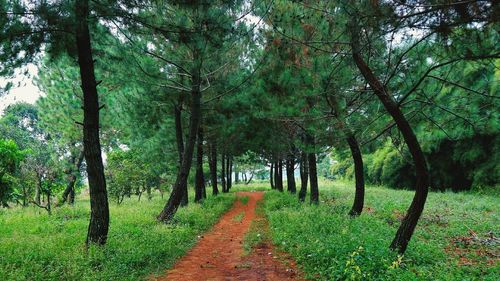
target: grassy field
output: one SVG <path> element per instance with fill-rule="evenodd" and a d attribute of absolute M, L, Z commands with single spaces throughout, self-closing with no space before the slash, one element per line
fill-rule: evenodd
<path fill-rule="evenodd" d="M 354 191 L 353 184 L 325 182 L 320 185 L 321 203 L 318 207 L 298 203 L 295 196 L 273 192 L 266 193 L 264 208 L 270 224 L 270 230 L 274 243 L 292 255 L 311 279 L 328 280 L 499 280 L 500 270 L 499 257 L 500 253 L 498 236 L 500 232 L 499 210 L 500 200 L 498 196 L 458 193 L 430 193 L 423 216 L 420 221 L 415 234 L 404 257 L 399 257 L 387 249 L 390 244 L 401 219 L 412 198 L 413 192 L 376 187 L 368 187 L 366 191 L 365 211 L 359 218 L 351 219 L 347 214 L 352 203 Z"/>
<path fill-rule="evenodd" d="M 157 196 L 151 201 L 143 200 L 138 203 L 136 197 L 125 200 L 121 206 L 111 203 L 110 210 L 111 220 L 108 244 L 104 249 L 91 248 L 87 254 L 84 247 L 89 215 L 89 200 L 79 200 L 74 207 L 55 208 L 51 217 L 45 211 L 34 207 L 5 210 L 0 210 L 0 280 L 140 280 L 151 274 L 161 273 L 169 267 L 197 241 L 197 236 L 215 223 L 221 214 L 231 207 L 235 195 L 228 194 L 215 197 L 210 196 L 202 205 L 191 204 L 186 208 L 181 208 L 176 216 L 176 222 L 170 226 L 156 223 L 155 218 L 167 200 Z"/>
<path fill-rule="evenodd" d="M 275 244 L 292 255 L 310 279 L 328 280 L 497 280 L 500 275 L 499 257 L 500 253 L 498 236 L 500 231 L 499 211 L 500 199 L 497 195 L 482 195 L 470 193 L 430 193 L 425 211 L 405 256 L 400 257 L 387 249 L 414 192 L 367 186 L 364 214 L 354 220 L 347 216 L 353 198 L 353 184 L 337 182 L 323 182 L 320 186 L 321 202 L 319 206 L 300 204 L 295 196 L 274 191 L 266 193 L 264 202 L 259 208 L 269 220 L 269 230 L 263 232 L 262 221 L 254 223 L 245 240 L 245 249 L 248 253 L 251 247 L 269 235 Z M 164 225 L 154 222 L 166 199 L 157 196 L 150 201 L 137 202 L 137 198 L 126 199 L 122 205 L 111 204 L 111 225 L 108 244 L 104 249 L 91 248 L 87 254 L 83 247 L 89 216 L 89 200 L 79 200 L 75 206 L 56 208 L 51 216 L 41 209 L 35 207 L 0 210 L 0 280 L 140 280 L 150 275 L 164 272 L 197 241 L 197 236 L 214 224 L 222 213 L 228 210 L 235 198 L 233 193 L 215 197 L 210 196 L 201 206 L 196 204 L 180 209 L 174 224 Z M 267 183 L 254 183 L 249 185 L 236 185 L 232 191 L 267 190 Z M 248 198 L 240 198 L 244 205 Z"/>

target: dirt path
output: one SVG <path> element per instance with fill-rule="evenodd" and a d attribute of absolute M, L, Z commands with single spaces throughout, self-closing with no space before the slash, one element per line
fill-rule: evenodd
<path fill-rule="evenodd" d="M 238 199 L 231 210 L 227 212 L 211 230 L 204 234 L 195 247 L 176 263 L 172 269 L 166 272 L 166 275 L 158 277 L 154 280 L 191 281 L 206 280 L 214 281 L 239 280 L 256 280 L 260 281 L 267 280 L 303 280 L 298 275 L 293 261 L 283 253 L 276 253 L 274 248 L 269 243 L 261 244 L 248 255 L 244 256 L 243 240 L 250 227 L 252 221 L 256 218 L 255 209 L 258 201 L 262 200 L 264 192 L 238 192 L 239 197 L 249 197 L 248 203 L 244 204 Z"/>

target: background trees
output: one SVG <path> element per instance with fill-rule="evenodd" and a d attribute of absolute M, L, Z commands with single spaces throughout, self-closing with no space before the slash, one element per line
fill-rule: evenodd
<path fill-rule="evenodd" d="M 16 183 L 15 173 L 18 168 L 19 163 L 23 156 L 23 152 L 19 149 L 14 141 L 10 140 L 0 140 L 0 159 L 2 159 L 0 163 L 0 202 L 3 207 L 8 207 L 8 201 L 16 201 L 19 194 L 16 194 L 14 187 Z"/>

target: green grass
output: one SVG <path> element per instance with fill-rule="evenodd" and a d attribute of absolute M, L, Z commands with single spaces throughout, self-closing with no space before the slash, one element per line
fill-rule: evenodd
<path fill-rule="evenodd" d="M 141 280 L 151 274 L 161 274 L 197 242 L 197 236 L 212 226 L 222 214 L 231 207 L 235 197 L 233 193 L 214 197 L 210 196 L 200 205 L 192 203 L 186 208 L 180 208 L 172 225 L 164 225 L 156 222 L 155 217 L 162 208 L 167 199 L 157 196 L 151 201 L 144 200 L 137 202 L 136 198 L 126 199 L 120 207 L 111 202 L 110 209 L 111 222 L 107 246 L 101 249 L 91 248 L 87 254 L 84 247 L 89 215 L 89 200 L 79 200 L 74 207 L 63 207 L 54 209 L 52 216 L 48 216 L 46 211 L 32 207 L 0 211 L 0 280 Z"/>
<path fill-rule="evenodd" d="M 323 182 L 320 186 L 320 206 L 301 205 L 294 196 L 274 191 L 266 193 L 264 207 L 270 226 L 270 230 L 274 243 L 292 255 L 311 279 L 320 280 L 497 280 L 500 275 L 500 265 L 493 257 L 499 255 L 499 245 L 493 242 L 489 245 L 473 243 L 467 246 L 474 234 L 484 239 L 492 235 L 498 237 L 500 230 L 499 210 L 500 200 L 498 196 L 491 196 L 468 193 L 430 193 L 425 210 L 414 236 L 404 257 L 400 258 L 388 248 L 399 224 L 399 220 L 408 207 L 413 195 L 411 191 L 395 190 L 379 187 L 367 187 L 365 205 L 366 209 L 359 218 L 351 219 L 347 214 L 351 206 L 354 193 L 353 184 L 334 182 Z"/>
<path fill-rule="evenodd" d="M 239 215 L 234 216 L 232 220 L 236 222 L 241 222 L 243 219 L 245 215 L 245 212 L 242 212 L 238 214 Z"/>
<path fill-rule="evenodd" d="M 244 205 L 248 205 L 247 204 L 249 200 L 249 196 L 240 196 L 242 197 L 238 197 L 239 201 Z"/>

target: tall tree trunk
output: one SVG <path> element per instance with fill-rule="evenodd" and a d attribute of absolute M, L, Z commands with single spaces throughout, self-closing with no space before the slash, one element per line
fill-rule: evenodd
<path fill-rule="evenodd" d="M 352 216 L 357 216 L 361 214 L 363 208 L 364 202 L 364 195 L 365 191 L 364 176 L 363 164 L 362 155 L 357 141 L 354 134 L 349 134 L 346 139 L 348 143 L 352 156 L 354 162 L 355 178 L 355 196 L 354 200 L 353 205 L 349 213 Z"/>
<path fill-rule="evenodd" d="M 278 191 L 283 192 L 283 162 L 281 158 L 279 158 L 278 162 L 277 160 L 277 165 L 276 176 L 277 174 L 276 181 L 276 189 L 277 187 Z"/>
<path fill-rule="evenodd" d="M 88 25 L 89 9 L 88 0 L 75 1 L 76 29 L 76 45 L 78 52 L 78 58 L 83 96 L 83 109 L 84 113 L 83 122 L 83 135 L 84 151 L 89 185 L 91 212 L 86 242 L 87 247 L 91 243 L 102 245 L 106 243 L 109 225 L 109 210 L 106 186 L 99 134 L 99 105 L 96 80 L 94 70 L 94 61 L 92 55 L 91 40 Z"/>
<path fill-rule="evenodd" d="M 274 189 L 275 189 L 274 180 L 274 175 L 273 171 L 274 173 L 274 165 L 271 161 L 270 168 L 270 170 L 269 175 L 271 188 Z"/>
<path fill-rule="evenodd" d="M 184 150 L 183 130 L 182 125 L 182 105 L 183 99 L 181 95 L 178 100 L 177 104 L 174 105 L 175 133 L 176 131 L 176 143 L 178 152 L 178 156 L 179 162 L 178 160 L 179 170 L 181 169 Z M 183 192 L 180 206 L 184 206 L 188 205 L 188 194 L 187 181 L 186 184 L 180 187 L 182 194 Z"/>
<path fill-rule="evenodd" d="M 181 188 L 185 185 L 187 185 L 187 181 L 192 163 L 193 154 L 196 141 L 201 114 L 201 102 L 200 79 L 201 61 L 199 51 L 194 47 L 193 56 L 193 61 L 195 62 L 195 66 L 191 72 L 192 76 L 191 103 L 191 109 L 189 133 L 185 149 L 183 155 L 183 160 L 173 189 L 170 197 L 167 203 L 157 218 L 160 221 L 166 223 L 172 219 L 176 212 L 181 202 L 184 193 Z"/>
<path fill-rule="evenodd" d="M 352 56 L 359 70 L 377 96 L 391 116 L 399 129 L 412 156 L 416 174 L 415 194 L 411 204 L 390 246 L 391 249 L 396 250 L 401 254 L 404 253 L 415 229 L 424 208 L 428 192 L 429 178 L 427 164 L 419 143 L 413 130 L 396 102 L 366 63 L 360 53 L 359 30 L 356 20 L 352 20 L 350 28 L 351 34 L 351 38 Z"/>
<path fill-rule="evenodd" d="M 78 157 L 73 157 L 72 161 L 71 161 L 74 166 L 70 169 L 68 179 L 68 183 L 62 195 L 62 203 L 63 205 L 66 201 L 67 202 L 72 205 L 74 204 L 75 194 L 75 187 L 76 181 L 80 172 L 80 170 L 84 157 L 84 153 L 83 148 L 79 153 Z"/>
<path fill-rule="evenodd" d="M 221 179 L 222 191 L 223 193 L 227 193 L 228 192 L 227 188 L 226 179 L 226 156 L 223 152 L 221 155 Z"/>
<path fill-rule="evenodd" d="M 231 158 L 229 154 L 228 154 L 226 158 L 226 189 L 228 193 L 232 186 L 231 171 L 232 173 L 231 164 Z"/>
<path fill-rule="evenodd" d="M 286 161 L 287 184 L 287 191 L 293 194 L 297 193 L 296 192 L 296 184 L 294 174 L 295 161 L 293 155 L 289 155 L 288 159 Z"/>
<path fill-rule="evenodd" d="M 332 98 L 328 98 L 328 104 L 330 104 L 335 113 L 335 117 L 341 130 L 342 131 L 349 146 L 353 160 L 354 164 L 355 176 L 355 196 L 354 200 L 353 205 L 349 213 L 351 216 L 355 217 L 360 215 L 363 209 L 364 201 L 365 188 L 364 179 L 364 172 L 362 156 L 359 146 L 354 133 L 346 126 L 345 119 L 346 121 L 345 110 L 339 104 L 337 97 L 332 96 Z"/>
<path fill-rule="evenodd" d="M 47 204 L 46 208 L 49 215 L 51 215 L 51 191 L 50 188 L 47 192 Z"/>
<path fill-rule="evenodd" d="M 305 199 L 307 192 L 307 187 L 309 174 L 308 171 L 309 168 L 307 162 L 308 164 L 308 157 L 307 153 L 303 152 L 301 154 L 300 171 L 301 183 L 301 187 L 299 193 L 299 201 L 303 202 Z"/>
<path fill-rule="evenodd" d="M 314 153 L 309 153 L 308 156 L 309 177 L 310 179 L 310 200 L 311 204 L 318 204 L 319 202 L 319 191 L 318 186 L 317 171 L 316 158 L 316 154 Z"/>
<path fill-rule="evenodd" d="M 217 157 L 216 144 L 215 139 L 210 145 L 210 154 L 209 165 L 211 177 L 212 185 L 212 194 L 217 196 L 219 192 L 218 188 L 217 171 Z"/>
<path fill-rule="evenodd" d="M 204 176 L 203 171 L 203 133 L 201 125 L 198 129 L 197 148 L 197 161 L 196 165 L 195 184 L 195 202 L 199 203 L 202 199 L 206 198 L 206 193 L 204 192 L 205 186 Z"/>
<path fill-rule="evenodd" d="M 233 177 L 233 156 L 231 156 L 230 161 L 230 171 L 229 175 L 230 181 L 230 186 L 232 189 Z"/>

